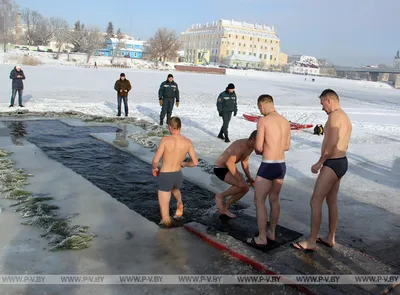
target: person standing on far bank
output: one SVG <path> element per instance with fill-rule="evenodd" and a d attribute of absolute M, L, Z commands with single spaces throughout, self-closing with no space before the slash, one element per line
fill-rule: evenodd
<path fill-rule="evenodd" d="M 24 107 L 22 104 L 22 98 L 24 86 L 22 81 L 26 78 L 21 68 L 17 64 L 14 68 L 10 73 L 10 79 L 12 79 L 12 93 L 11 97 L 10 106 L 8 107 L 13 107 L 14 105 L 15 98 L 18 91 L 18 103 L 20 107 Z"/>
<path fill-rule="evenodd" d="M 125 117 L 129 116 L 128 115 L 128 94 L 131 89 L 131 86 L 130 81 L 125 78 L 125 74 L 121 72 L 120 77 L 120 79 L 115 82 L 115 84 L 114 88 L 117 92 L 117 96 L 118 110 L 117 116 L 121 116 L 121 106 L 122 100 L 124 103 Z"/>
<path fill-rule="evenodd" d="M 229 123 L 233 113 L 235 117 L 237 114 L 237 97 L 235 92 L 235 88 L 234 84 L 230 83 L 224 92 L 220 93 L 218 97 L 217 104 L 217 108 L 219 115 L 223 120 L 223 124 L 219 133 L 218 138 L 223 139 L 227 142 L 230 142 L 228 135 L 228 131 Z"/>
<path fill-rule="evenodd" d="M 159 103 L 162 108 L 160 115 L 160 125 L 162 126 L 164 122 L 165 115 L 167 115 L 167 124 L 172 115 L 173 108 L 175 103 L 177 108 L 179 105 L 179 100 L 180 100 L 178 84 L 174 80 L 173 74 L 169 74 L 166 81 L 162 82 L 160 86 L 158 95 L 159 97 Z M 176 98 L 176 103 L 174 102 Z"/>

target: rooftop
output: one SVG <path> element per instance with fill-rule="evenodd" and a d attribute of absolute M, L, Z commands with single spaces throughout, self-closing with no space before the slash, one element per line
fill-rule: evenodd
<path fill-rule="evenodd" d="M 273 27 L 268 26 L 263 24 L 252 23 L 248 23 L 244 21 L 240 21 L 220 19 L 220 20 L 211 23 L 201 24 L 194 24 L 189 27 L 189 29 L 195 29 L 211 27 L 220 26 L 232 26 L 241 28 L 245 28 L 263 30 L 267 31 L 271 33 L 276 33 L 276 29 Z"/>

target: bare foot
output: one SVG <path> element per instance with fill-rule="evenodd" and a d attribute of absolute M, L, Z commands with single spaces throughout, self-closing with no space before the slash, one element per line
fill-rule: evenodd
<path fill-rule="evenodd" d="M 177 207 L 176 212 L 174 216 L 174 218 L 177 218 L 182 217 L 184 208 L 183 203 L 184 202 L 179 202 L 178 204 L 177 202 Z"/>
<path fill-rule="evenodd" d="M 169 218 L 165 220 L 162 219 L 159 224 L 160 225 L 166 227 L 170 227 L 172 224 L 171 218 Z"/>
<path fill-rule="evenodd" d="M 269 229 L 266 234 L 268 239 L 273 240 L 271 241 L 275 241 L 276 237 L 275 236 L 275 232 L 273 232 Z"/>
<path fill-rule="evenodd" d="M 258 237 L 253 237 L 255 238 L 249 238 L 248 237 L 247 242 L 253 244 L 255 243 L 257 245 L 265 245 L 263 246 L 267 245 L 267 240 L 265 239 L 266 240 L 262 240 Z"/>
<path fill-rule="evenodd" d="M 327 237 L 323 238 L 319 237 L 318 239 L 317 237 L 317 243 L 319 243 L 332 248 L 333 247 L 335 246 L 335 241 L 334 239 L 332 240 Z"/>
<path fill-rule="evenodd" d="M 223 211 L 225 212 L 220 214 L 224 214 L 232 218 L 236 218 L 236 215 L 230 212 L 226 209 Z"/>
<path fill-rule="evenodd" d="M 308 240 L 305 240 L 300 242 L 294 243 L 292 243 L 292 246 L 297 249 L 305 252 L 314 251 L 316 248 L 316 244 L 314 244 L 314 245 L 308 242 Z"/>

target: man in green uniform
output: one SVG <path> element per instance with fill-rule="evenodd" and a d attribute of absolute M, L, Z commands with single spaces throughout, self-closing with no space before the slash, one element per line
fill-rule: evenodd
<path fill-rule="evenodd" d="M 237 97 L 235 92 L 235 88 L 234 84 L 230 83 L 224 92 L 220 93 L 218 97 L 217 105 L 217 109 L 219 113 L 219 115 L 223 120 L 223 124 L 219 133 L 218 138 L 223 139 L 227 142 L 230 142 L 228 135 L 228 131 L 229 123 L 233 113 L 235 117 L 237 114 Z"/>
<path fill-rule="evenodd" d="M 160 106 L 162 107 L 160 115 L 160 125 L 163 125 L 165 115 L 167 115 L 167 124 L 172 115 L 172 111 L 174 106 L 175 100 L 176 98 L 176 107 L 179 107 L 179 102 L 180 98 L 179 93 L 179 89 L 177 84 L 174 80 L 173 74 L 169 74 L 166 81 L 162 82 L 159 89 L 159 94 L 158 92 Z"/>

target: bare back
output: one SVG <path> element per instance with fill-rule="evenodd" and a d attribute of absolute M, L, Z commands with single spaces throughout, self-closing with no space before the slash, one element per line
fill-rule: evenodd
<path fill-rule="evenodd" d="M 217 160 L 214 164 L 220 167 L 226 167 L 226 164 L 228 160 L 231 156 L 236 156 L 236 164 L 246 159 L 254 150 L 253 148 L 249 148 L 248 143 L 247 145 L 248 140 L 246 139 L 241 139 L 232 143 L 222 154 Z"/>
<path fill-rule="evenodd" d="M 348 116 L 342 109 L 339 109 L 329 114 L 328 120 L 324 128 L 324 137 L 321 150 L 324 151 L 328 148 L 332 148 L 331 158 L 338 158 L 345 157 L 347 151 L 350 138 L 352 130 L 352 124 Z"/>
<path fill-rule="evenodd" d="M 284 152 L 289 149 L 290 143 L 290 124 L 287 119 L 282 116 L 276 112 L 264 117 L 260 118 L 257 124 L 257 128 L 259 132 L 257 135 L 257 145 L 258 150 L 262 145 L 263 160 L 285 160 Z"/>
<path fill-rule="evenodd" d="M 175 172 L 181 170 L 181 165 L 186 156 L 193 148 L 192 142 L 185 137 L 179 134 L 180 135 L 173 135 L 163 138 L 159 148 L 163 151 L 162 156 L 162 166 L 160 172 Z"/>

